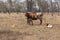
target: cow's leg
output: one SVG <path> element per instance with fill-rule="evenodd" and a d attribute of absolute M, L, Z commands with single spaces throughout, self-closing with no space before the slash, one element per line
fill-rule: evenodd
<path fill-rule="evenodd" d="M 42 19 L 40 19 L 40 26 L 42 23 Z"/>
<path fill-rule="evenodd" d="M 28 18 L 27 20 L 27 24 L 30 24 L 30 22 Z"/>
<path fill-rule="evenodd" d="M 33 25 L 33 21 L 31 20 L 32 25 Z"/>
<path fill-rule="evenodd" d="M 29 24 L 33 25 L 33 23 L 32 19 L 27 19 L 27 24 L 28 24 L 31 25 Z"/>
<path fill-rule="evenodd" d="M 42 18 L 39 18 L 40 22 L 40 26 L 42 23 Z"/>
<path fill-rule="evenodd" d="M 30 21 L 31 25 L 33 25 L 33 22 L 31 18 Z"/>

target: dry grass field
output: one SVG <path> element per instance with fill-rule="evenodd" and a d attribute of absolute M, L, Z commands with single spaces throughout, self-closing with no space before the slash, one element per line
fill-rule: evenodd
<path fill-rule="evenodd" d="M 54 15 L 52 17 L 51 14 L 44 14 L 43 19 L 43 24 L 41 25 L 39 25 L 39 20 L 32 21 L 34 22 L 34 23 L 33 27 L 32 25 L 28 25 L 26 22 L 26 18 L 23 13 L 17 13 L 19 14 L 13 13 L 10 14 L 10 16 L 7 12 L 6 14 L 0 13 L 0 40 L 60 40 L 60 15 L 59 17 L 57 13 L 54 13 Z M 53 27 L 52 28 L 48 28 L 46 25 L 46 23 L 50 23 Z"/>

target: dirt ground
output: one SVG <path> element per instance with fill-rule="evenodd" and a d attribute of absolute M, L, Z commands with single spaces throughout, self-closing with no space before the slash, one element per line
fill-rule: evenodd
<path fill-rule="evenodd" d="M 26 16 L 25 18 L 24 13 L 17 13 L 19 14 L 14 13 L 12 14 L 11 12 L 10 16 L 7 12 L 6 14 L 1 13 L 0 16 L 0 40 L 60 40 L 60 15 L 59 17 L 57 13 L 52 14 L 54 15 L 52 17 L 50 12 L 48 15 L 48 13 L 44 14 L 43 19 L 43 24 L 41 25 L 39 25 L 39 20 L 35 20 L 33 21 L 34 23 L 33 27 L 32 25 L 28 25 L 26 22 Z M 46 25 L 46 23 L 50 23 L 53 27 L 52 28 L 48 28 Z"/>

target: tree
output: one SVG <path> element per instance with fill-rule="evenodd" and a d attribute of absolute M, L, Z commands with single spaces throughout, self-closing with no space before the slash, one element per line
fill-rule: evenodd
<path fill-rule="evenodd" d="M 4 2 L 2 1 L 0 1 L 0 12 L 6 12 L 7 10 L 7 8 Z"/>
<path fill-rule="evenodd" d="M 28 0 L 26 1 L 27 7 L 27 11 L 32 11 L 32 0 Z"/>
<path fill-rule="evenodd" d="M 46 0 L 37 0 L 39 8 L 39 11 L 47 11 L 48 9 L 48 4 Z"/>
<path fill-rule="evenodd" d="M 8 7 L 9 13 L 13 11 L 11 11 L 12 9 L 12 0 L 7 0 L 8 4 Z"/>

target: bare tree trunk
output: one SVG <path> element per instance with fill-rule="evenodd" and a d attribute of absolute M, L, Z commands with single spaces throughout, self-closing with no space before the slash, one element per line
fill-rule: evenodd
<path fill-rule="evenodd" d="M 26 4 L 27 2 L 27 11 L 31 12 L 32 10 L 32 0 L 28 1 L 30 0 L 27 0 Z"/>

